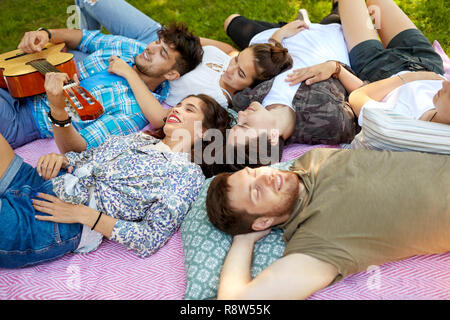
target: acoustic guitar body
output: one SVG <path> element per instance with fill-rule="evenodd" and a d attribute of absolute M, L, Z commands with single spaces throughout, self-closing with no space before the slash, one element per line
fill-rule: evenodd
<path fill-rule="evenodd" d="M 68 74 L 71 78 L 77 71 L 76 63 L 73 58 L 73 54 L 62 52 L 65 46 L 65 43 L 55 44 L 48 43 L 40 52 L 29 54 L 25 54 L 19 50 L 11 51 L 0 55 L 0 87 L 7 89 L 12 97 L 17 98 L 27 97 L 39 94 L 45 93 L 44 83 L 45 79 L 44 75 L 27 63 L 38 60 L 46 60 L 60 71 Z"/>

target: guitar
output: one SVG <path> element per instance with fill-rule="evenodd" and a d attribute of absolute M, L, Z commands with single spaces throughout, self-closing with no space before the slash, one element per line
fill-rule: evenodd
<path fill-rule="evenodd" d="M 62 72 L 71 75 L 77 73 L 76 63 L 73 58 L 73 54 L 62 52 L 65 46 L 65 43 L 55 44 L 47 43 L 40 52 L 27 54 L 19 50 L 14 50 L 0 55 L 0 87 L 8 89 L 11 96 L 15 98 L 21 98 L 35 95 L 45 93 L 45 74 L 48 72 Z M 63 87 L 64 94 L 71 106 L 78 114 L 82 121 L 97 119 L 104 111 L 103 106 L 87 91 L 72 80 L 71 80 Z"/>

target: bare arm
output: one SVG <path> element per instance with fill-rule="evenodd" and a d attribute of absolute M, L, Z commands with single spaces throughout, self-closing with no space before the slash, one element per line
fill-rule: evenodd
<path fill-rule="evenodd" d="M 110 63 L 108 69 L 109 72 L 114 73 L 125 78 L 128 82 L 135 96 L 141 110 L 144 115 L 154 128 L 161 128 L 164 124 L 164 118 L 168 115 L 168 110 L 164 109 L 159 101 L 155 98 L 146 85 L 136 72 L 124 61 L 118 57 L 112 56 L 109 61 Z"/>
<path fill-rule="evenodd" d="M 204 46 L 214 46 L 225 52 L 228 55 L 235 55 L 239 53 L 239 51 L 230 45 L 226 43 L 219 41 L 206 38 L 200 38 L 201 45 Z"/>
<path fill-rule="evenodd" d="M 290 37 L 300 32 L 309 28 L 308 24 L 306 22 L 299 20 L 295 20 L 285 25 L 273 33 L 273 34 L 269 40 L 274 40 L 280 43 L 281 45 L 282 39 Z"/>
<path fill-rule="evenodd" d="M 403 74 L 402 75 L 374 82 L 368 85 L 362 87 L 352 92 L 349 98 L 349 103 L 356 115 L 358 117 L 362 108 L 369 100 L 381 101 L 387 94 L 406 83 L 419 80 L 443 80 L 442 77 L 433 72 L 411 72 Z"/>
<path fill-rule="evenodd" d="M 18 46 L 18 48 L 24 52 L 28 53 L 37 52 L 41 50 L 44 45 L 50 41 L 55 44 L 64 42 L 69 49 L 73 49 L 77 48 L 81 41 L 82 37 L 82 31 L 73 29 L 50 29 L 51 36 L 50 40 L 46 31 L 34 31 L 26 32 Z"/>
<path fill-rule="evenodd" d="M 217 299 L 305 299 L 315 292 L 325 287 L 331 283 L 337 275 L 337 270 L 334 266 L 304 254 L 290 254 L 276 261 L 263 271 L 256 277 L 252 281 L 250 273 L 251 258 L 253 250 L 254 244 L 258 239 L 257 235 L 248 234 L 235 237 L 222 269 Z"/>
<path fill-rule="evenodd" d="M 330 78 L 336 70 L 336 61 L 328 61 L 323 63 L 305 68 L 297 69 L 295 70 L 287 76 L 286 81 L 291 83 L 289 85 L 294 85 L 304 81 L 308 85 L 318 82 L 326 80 Z M 341 67 L 338 75 L 338 79 L 349 93 L 350 93 L 364 85 L 364 82 L 345 68 Z"/>
<path fill-rule="evenodd" d="M 46 221 L 51 221 L 59 223 L 79 223 L 92 228 L 99 217 L 100 213 L 97 211 L 85 205 L 76 205 L 65 202 L 54 196 L 46 194 L 40 193 L 37 196 L 38 199 L 33 199 L 33 206 L 36 211 L 48 214 L 44 216 L 38 213 L 35 217 L 39 220 Z M 101 214 L 100 218 L 95 226 L 94 230 L 104 235 L 105 237 L 110 238 L 113 230 L 118 219 L 109 216 L 105 214 Z M 43 199 L 47 201 L 39 200 Z"/>
<path fill-rule="evenodd" d="M 63 85 L 69 78 L 67 74 L 63 73 L 47 73 L 45 79 L 45 87 L 50 107 L 51 116 L 55 119 L 61 121 L 67 120 L 69 116 L 65 108 L 65 98 L 63 92 Z M 85 140 L 73 126 L 63 127 L 52 125 L 55 141 L 61 153 L 65 153 L 71 151 L 80 152 L 86 150 L 87 144 Z"/>

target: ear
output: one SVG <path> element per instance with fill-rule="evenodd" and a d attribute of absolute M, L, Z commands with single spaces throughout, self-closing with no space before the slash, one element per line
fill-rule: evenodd
<path fill-rule="evenodd" d="M 180 78 L 180 74 L 177 70 L 173 69 L 164 74 L 164 76 L 166 80 L 176 80 Z"/>
<path fill-rule="evenodd" d="M 252 224 L 252 229 L 255 231 L 262 231 L 267 229 L 271 227 L 274 221 L 274 217 L 270 217 L 264 216 L 262 217 L 258 217 L 257 220 L 256 218 Z"/>
<path fill-rule="evenodd" d="M 280 137 L 279 132 L 278 130 L 272 129 L 270 132 L 269 140 L 271 145 L 274 146 L 278 144 L 279 138 Z"/>

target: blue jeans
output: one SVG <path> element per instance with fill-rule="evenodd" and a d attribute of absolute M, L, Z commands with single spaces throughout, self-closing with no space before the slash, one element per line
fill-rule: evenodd
<path fill-rule="evenodd" d="M 35 121 L 30 107 L 23 103 L 23 99 L 16 99 L 12 97 L 7 90 L 0 88 L 0 132 L 10 145 L 14 149 L 34 140 L 39 139 L 41 136 Z"/>
<path fill-rule="evenodd" d="M 19 156 L 15 157 L 0 181 L 0 268 L 18 268 L 55 259 L 76 249 L 81 238 L 82 224 L 62 224 L 35 219 L 36 212 L 30 201 L 36 192 L 40 192 L 54 195 L 51 180 L 46 181 L 38 175 L 36 170 L 24 162 Z"/>
<path fill-rule="evenodd" d="M 75 0 L 75 4 L 80 8 L 80 29 L 100 30 L 103 25 L 112 35 L 118 35 L 138 40 L 140 42 L 148 44 L 158 39 L 157 32 L 161 27 L 161 25 L 125 1 L 123 0 L 98 0 L 92 4 L 92 0 Z"/>

